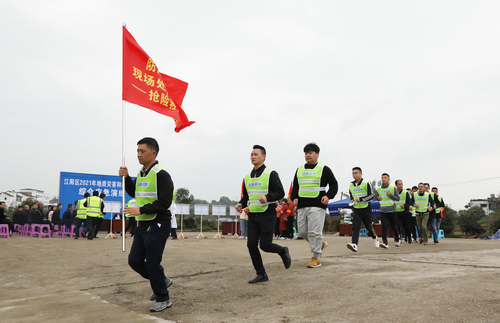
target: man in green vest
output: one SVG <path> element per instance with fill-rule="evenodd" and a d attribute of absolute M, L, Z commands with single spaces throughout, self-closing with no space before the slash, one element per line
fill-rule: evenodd
<path fill-rule="evenodd" d="M 438 188 L 433 186 L 432 191 L 434 198 L 435 205 L 433 217 L 431 221 L 431 228 L 433 235 L 434 244 L 439 245 L 438 235 L 439 233 L 442 216 L 441 218 L 441 210 L 445 208 L 444 200 L 438 194 Z"/>
<path fill-rule="evenodd" d="M 84 202 L 84 206 L 86 207 L 87 219 L 86 223 L 88 230 L 87 240 L 93 240 L 94 236 L 94 228 L 96 225 L 97 220 L 100 214 L 103 213 L 104 207 L 104 203 L 99 197 L 99 192 L 97 191 L 93 191 L 93 195 Z"/>
<path fill-rule="evenodd" d="M 399 232 L 397 224 L 397 210 L 395 202 L 400 200 L 398 192 L 395 186 L 390 183 L 390 177 L 388 173 L 383 173 L 381 177 L 382 186 L 376 189 L 377 194 L 377 198 L 380 202 L 380 216 L 382 227 L 382 243 L 380 246 L 384 248 L 389 248 L 387 234 L 389 226 L 393 229 L 393 236 L 396 243 L 396 247 L 401 247 L 402 243 L 399 236 Z"/>
<path fill-rule="evenodd" d="M 99 238 L 97 235 L 100 230 L 101 225 L 103 220 L 103 218 L 106 213 L 107 212 L 103 212 L 105 206 L 104 202 L 106 198 L 106 194 L 105 193 L 101 193 L 99 196 L 102 202 L 103 209 L 100 213 L 96 221 L 96 223 L 94 227 L 94 238 Z"/>
<path fill-rule="evenodd" d="M 414 193 L 413 198 L 416 211 L 417 226 L 421 234 L 419 243 L 422 244 L 427 245 L 428 237 L 427 224 L 429 216 L 429 212 L 433 211 L 434 207 L 434 201 L 430 197 L 429 193 L 425 192 L 424 183 L 418 183 L 418 192 Z"/>
<path fill-rule="evenodd" d="M 318 162 L 320 149 L 318 145 L 314 143 L 309 143 L 303 149 L 305 156 L 306 164 L 298 168 L 295 174 L 293 181 L 292 191 L 290 196 L 297 208 L 297 224 L 300 236 L 309 242 L 312 257 L 311 261 L 307 264 L 307 268 L 316 268 L 321 266 L 321 262 L 320 257 L 328 244 L 324 241 L 322 234 L 328 202 L 335 197 L 338 190 L 338 183 L 333 173 L 329 167 L 323 164 Z"/>
<path fill-rule="evenodd" d="M 87 209 L 84 205 L 84 204 L 90 196 L 90 195 L 87 191 L 84 195 L 83 199 L 79 200 L 76 204 L 75 202 L 76 208 L 75 206 L 76 214 L 76 223 L 74 239 L 78 239 L 80 236 L 80 229 L 83 223 L 82 233 L 82 237 L 85 239 L 86 235 L 85 233 L 86 229 L 85 225 L 87 217 L 86 210 Z"/>
<path fill-rule="evenodd" d="M 125 190 L 131 197 L 136 199 L 136 207 L 124 207 L 124 214 L 135 216 L 139 223 L 135 231 L 135 237 L 129 255 L 128 262 L 132 269 L 138 273 L 144 278 L 149 280 L 153 293 L 149 298 L 156 303 L 150 308 L 150 312 L 160 312 L 172 306 L 169 294 L 168 287 L 172 284 L 172 280 L 164 275 L 164 269 L 161 265 L 162 257 L 167 239 L 170 233 L 171 214 L 169 210 L 173 197 L 173 184 L 170 174 L 161 167 L 156 159 L 159 151 L 158 142 L 153 138 L 147 137 L 140 140 L 137 144 L 137 155 L 139 163 L 143 165 L 136 179 L 132 180 L 129 175 L 127 167 L 120 167 L 119 175 L 125 178 Z"/>
<path fill-rule="evenodd" d="M 266 152 L 265 148 L 259 145 L 254 145 L 251 154 L 252 171 L 244 177 L 242 188 L 242 198 L 234 208 L 239 212 L 244 208 L 248 206 L 248 221 L 247 225 L 248 235 L 247 245 L 253 265 L 256 271 L 257 276 L 249 281 L 250 284 L 258 283 L 268 281 L 268 276 L 265 270 L 261 256 L 258 247 L 260 239 L 260 247 L 264 252 L 276 253 L 280 255 L 286 270 L 291 266 L 291 259 L 287 248 L 273 243 L 273 235 L 276 218 L 276 201 L 280 200 L 284 195 L 284 191 L 277 172 L 269 168 L 264 164 L 266 156 Z"/>
<path fill-rule="evenodd" d="M 412 244 L 412 225 L 411 221 L 412 221 L 410 213 L 410 207 L 412 204 L 412 200 L 411 196 L 408 192 L 403 190 L 403 184 L 402 180 L 398 179 L 395 183 L 400 199 L 400 200 L 396 202 L 398 220 L 398 227 L 402 227 L 399 224 L 402 224 L 403 230 L 404 230 L 405 240 L 408 244 Z"/>
<path fill-rule="evenodd" d="M 352 169 L 352 175 L 354 180 L 351 184 L 349 189 L 350 199 L 350 203 L 353 207 L 352 226 L 352 242 L 347 244 L 347 248 L 354 252 L 357 252 L 357 247 L 359 239 L 359 232 L 361 228 L 362 222 L 368 231 L 368 235 L 372 237 L 375 247 L 379 249 L 379 241 L 371 219 L 372 215 L 372 210 L 371 201 L 374 197 L 374 191 L 370 182 L 368 181 L 364 181 L 362 177 L 362 170 L 359 166 Z"/>
<path fill-rule="evenodd" d="M 131 237 L 134 237 L 135 231 L 136 226 L 137 228 L 137 222 L 135 216 L 130 216 L 129 214 L 125 214 L 128 219 L 128 223 L 125 229 L 125 234 L 131 227 Z M 133 199 L 132 199 L 127 203 L 127 207 L 136 207 L 136 202 L 135 198 Z M 123 233 L 119 234 L 122 235 L 123 235 Z"/>

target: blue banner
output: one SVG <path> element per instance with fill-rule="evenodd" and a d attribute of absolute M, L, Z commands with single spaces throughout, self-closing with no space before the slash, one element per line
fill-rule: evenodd
<path fill-rule="evenodd" d="M 87 192 L 91 195 L 95 191 L 106 194 L 106 198 L 104 202 L 106 207 L 106 202 L 115 202 L 110 204 L 121 203 L 123 194 L 125 194 L 126 204 L 131 199 L 122 186 L 122 180 L 120 176 L 116 175 L 104 175 L 80 173 L 62 172 L 60 174 L 59 201 L 63 206 L 63 211 L 67 209 L 68 204 L 73 204 L 74 206 L 75 201 L 82 199 L 84 194 Z M 105 219 L 110 219 L 111 213 L 106 211 Z M 113 214 L 117 212 L 118 211 L 114 211 Z"/>

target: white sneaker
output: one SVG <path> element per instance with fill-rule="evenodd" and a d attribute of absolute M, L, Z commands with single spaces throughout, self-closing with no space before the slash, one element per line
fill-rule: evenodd
<path fill-rule="evenodd" d="M 352 243 L 348 243 L 347 246 L 347 248 L 354 252 L 357 252 L 357 245 Z"/>
<path fill-rule="evenodd" d="M 395 246 L 398 247 L 402 247 L 402 240 L 398 240 L 400 241 L 396 242 Z"/>
<path fill-rule="evenodd" d="M 380 247 L 387 249 L 389 248 L 389 245 L 385 243 L 383 243 L 379 245 L 382 246 Z"/>
<path fill-rule="evenodd" d="M 378 238 L 377 238 L 375 239 L 374 240 L 374 244 L 375 248 L 379 248 L 380 244 Z"/>

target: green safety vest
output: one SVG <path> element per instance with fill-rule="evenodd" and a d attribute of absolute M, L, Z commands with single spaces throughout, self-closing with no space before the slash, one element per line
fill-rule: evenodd
<path fill-rule="evenodd" d="M 175 204 L 176 192 L 176 191 L 174 188 L 172 200 L 172 204 Z"/>
<path fill-rule="evenodd" d="M 86 212 L 88 217 L 98 217 L 101 213 L 101 199 L 97 196 L 92 196 L 87 199 L 87 212 Z"/>
<path fill-rule="evenodd" d="M 402 191 L 399 195 L 400 196 L 400 200 L 398 201 L 394 201 L 396 205 L 397 209 L 397 212 L 404 212 L 405 209 L 400 207 L 402 206 L 401 205 L 405 206 L 404 205 L 406 204 L 406 200 L 407 192 L 403 190 Z"/>
<path fill-rule="evenodd" d="M 128 204 L 127 202 L 127 207 L 136 207 L 136 201 L 134 197 L 133 199 L 129 200 Z M 131 217 L 136 217 L 133 215 L 126 214 L 125 216 L 128 218 Z"/>
<path fill-rule="evenodd" d="M 420 196 L 417 191 L 414 195 L 415 204 L 416 212 L 421 212 L 425 213 L 428 212 L 429 202 L 430 195 L 426 192 L 425 191 L 424 196 Z"/>
<path fill-rule="evenodd" d="M 273 170 L 267 167 L 263 172 L 260 177 L 255 178 L 251 178 L 250 174 L 245 176 L 244 180 L 249 198 L 248 204 L 249 208 L 249 212 L 256 213 L 261 213 L 266 211 L 269 204 L 274 204 L 275 201 L 264 203 L 266 204 L 261 204 L 259 200 L 258 201 L 259 196 L 266 195 L 268 194 L 268 191 L 270 175 Z"/>
<path fill-rule="evenodd" d="M 141 207 L 148 204 L 152 203 L 158 199 L 157 192 L 157 173 L 163 169 L 157 164 L 150 170 L 146 177 L 141 177 L 140 171 L 136 180 L 136 185 L 135 196 L 137 207 Z M 136 219 L 142 221 L 149 221 L 155 219 L 157 214 L 141 214 L 136 216 Z"/>
<path fill-rule="evenodd" d="M 441 207 L 436 207 L 435 212 L 440 215 L 441 213 Z M 442 198 L 438 196 L 437 198 L 440 203 L 442 200 Z"/>
<path fill-rule="evenodd" d="M 393 196 L 396 189 L 396 188 L 393 184 L 389 184 L 389 187 L 387 188 L 383 188 L 381 187 L 377 188 L 377 191 L 380 197 L 381 197 L 380 206 L 383 207 L 391 206 L 395 204 L 395 201 L 390 198 L 391 197 L 386 195 L 386 194 L 388 191 L 393 193 Z"/>
<path fill-rule="evenodd" d="M 84 203 L 86 200 L 87 199 L 83 199 L 79 201 L 78 202 L 78 206 L 77 213 L 76 217 L 80 219 L 86 219 L 87 217 L 87 212 L 86 214 L 87 209 L 84 205 Z"/>
<path fill-rule="evenodd" d="M 320 187 L 320 183 L 324 164 L 318 163 L 314 169 L 307 169 L 303 166 L 299 167 L 297 171 L 297 176 L 299 187 L 298 196 L 305 198 L 315 198 L 319 196 L 319 191 L 324 191 L 327 189 L 324 187 Z"/>
<path fill-rule="evenodd" d="M 368 206 L 368 202 L 364 202 L 358 203 L 356 201 L 357 198 L 361 198 L 366 196 L 368 195 L 367 190 L 368 186 L 367 182 L 363 181 L 359 186 L 355 186 L 352 182 L 349 189 L 351 194 L 353 197 L 354 203 L 353 207 L 356 208 L 365 208 Z"/>
<path fill-rule="evenodd" d="M 99 218 L 103 219 L 104 217 L 104 213 L 102 212 L 100 206 L 99 208 L 99 212 L 100 210 L 99 214 Z M 103 202 L 105 201 L 101 198 L 100 197 L 101 202 Z"/>

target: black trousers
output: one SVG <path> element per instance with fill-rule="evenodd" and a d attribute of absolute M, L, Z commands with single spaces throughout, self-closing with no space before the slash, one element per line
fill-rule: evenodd
<path fill-rule="evenodd" d="M 274 235 L 278 236 L 276 237 L 280 236 L 280 227 L 279 229 L 280 222 L 279 218 L 276 217 L 275 225 L 274 230 Z M 247 232 L 248 230 L 248 223 L 247 225 Z"/>
<path fill-rule="evenodd" d="M 372 212 L 370 204 L 368 207 L 359 209 L 355 208 L 353 209 L 352 226 L 352 243 L 357 245 L 359 240 L 359 233 L 362 222 L 368 231 L 368 235 L 374 239 L 376 238 L 376 234 L 371 220 Z"/>
<path fill-rule="evenodd" d="M 97 219 L 97 217 L 95 217 L 87 216 L 86 224 L 88 231 L 87 239 L 91 241 L 94 237 L 94 227 L 96 223 Z"/>
<path fill-rule="evenodd" d="M 157 295 L 156 301 L 161 302 L 169 300 L 169 293 L 165 281 L 166 277 L 164 273 L 164 269 L 161 265 L 162 257 L 167 240 L 170 233 L 170 223 L 159 226 L 155 223 L 148 228 L 141 226 L 136 228 L 135 232 L 135 236 L 128 259 L 129 266 L 144 278 L 150 280 L 150 285 L 153 291 Z"/>
<path fill-rule="evenodd" d="M 293 231 L 294 221 L 294 216 L 288 216 L 287 219 L 287 228 L 288 238 L 293 239 L 294 237 Z"/>
<path fill-rule="evenodd" d="M 412 242 L 411 241 L 411 232 L 412 234 L 411 225 L 411 216 L 409 212 L 403 212 L 405 211 L 401 212 L 397 212 L 398 226 L 398 228 L 401 228 L 401 224 L 404 231 L 405 242 L 406 241 Z"/>
<path fill-rule="evenodd" d="M 397 216 L 396 212 L 386 213 L 380 212 L 380 217 L 382 225 L 382 239 L 384 243 L 387 243 L 387 234 L 389 226 L 392 228 L 393 232 L 393 236 L 396 242 L 400 241 L 399 240 L 399 232 L 397 224 Z"/>
<path fill-rule="evenodd" d="M 137 226 L 137 222 L 135 217 L 129 217 L 128 219 L 129 221 L 125 229 L 125 233 L 126 232 L 131 228 L 131 234 L 133 237 L 135 233 L 135 229 Z"/>
<path fill-rule="evenodd" d="M 103 219 L 104 218 L 98 217 L 95 223 L 94 230 L 94 237 L 98 236 L 97 235 L 100 230 L 101 225 L 103 220 Z"/>
<path fill-rule="evenodd" d="M 12 221 L 5 219 L 0 219 L 0 224 L 7 224 L 9 228 L 9 232 L 10 232 L 14 229 L 14 225 Z"/>
<path fill-rule="evenodd" d="M 263 275 L 266 273 L 258 246 L 260 240 L 260 249 L 266 252 L 275 253 L 282 255 L 285 253 L 285 248 L 279 245 L 273 243 L 273 232 L 277 218 L 275 212 L 270 213 L 257 213 L 257 215 L 253 213 L 248 213 L 248 236 L 247 245 L 253 265 L 258 275 Z"/>

